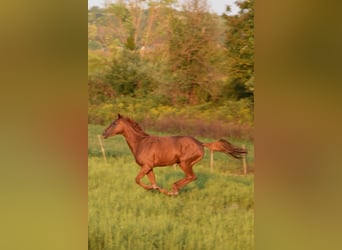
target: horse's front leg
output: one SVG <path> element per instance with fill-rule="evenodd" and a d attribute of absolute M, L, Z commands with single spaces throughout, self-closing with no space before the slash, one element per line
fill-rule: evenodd
<path fill-rule="evenodd" d="M 152 168 L 147 174 L 147 176 L 153 188 L 153 189 L 157 189 L 159 188 L 156 183 L 155 176 Z"/>
<path fill-rule="evenodd" d="M 156 183 L 155 176 L 152 168 L 147 174 L 148 177 L 153 189 L 156 190 L 158 190 L 163 193 L 166 194 L 168 193 L 168 191 L 159 187 Z"/>
<path fill-rule="evenodd" d="M 147 173 L 148 177 L 150 180 L 151 182 L 150 175 L 148 173 L 152 172 L 153 176 L 153 180 L 154 179 L 154 175 L 152 169 L 148 166 L 142 166 L 141 170 L 140 171 L 136 177 L 135 180 L 137 184 L 148 190 L 154 189 L 153 183 L 151 181 L 152 185 L 152 186 L 144 184 L 141 180 Z M 154 182 L 155 184 L 155 179 Z M 156 187 L 156 184 L 155 185 Z"/>

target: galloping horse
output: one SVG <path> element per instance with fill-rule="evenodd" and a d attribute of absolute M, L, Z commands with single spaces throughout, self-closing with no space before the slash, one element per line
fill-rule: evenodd
<path fill-rule="evenodd" d="M 247 150 L 234 146 L 226 140 L 221 139 L 218 141 L 210 143 L 202 143 L 194 138 L 189 136 L 156 136 L 150 135 L 143 131 L 141 127 L 134 121 L 128 118 L 118 114 L 118 118 L 113 121 L 105 130 L 102 135 L 105 139 L 116 134 L 121 134 L 125 137 L 126 141 L 134 156 L 137 164 L 141 167 L 140 171 L 135 179 L 137 184 L 148 190 L 158 190 L 163 193 L 169 195 L 178 195 L 178 190 L 196 179 L 192 167 L 203 158 L 205 146 L 211 150 L 222 152 L 231 155 L 236 158 L 241 158 L 242 154 L 246 154 Z M 184 172 L 186 177 L 177 181 L 173 184 L 172 191 L 165 190 L 157 186 L 153 169 L 154 167 L 169 166 L 178 163 L 180 167 Z M 151 185 L 144 184 L 141 180 L 146 174 L 151 184 Z"/>

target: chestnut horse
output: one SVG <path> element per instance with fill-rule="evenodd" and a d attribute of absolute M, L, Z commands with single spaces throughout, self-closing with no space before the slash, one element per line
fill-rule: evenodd
<path fill-rule="evenodd" d="M 193 166 L 203 158 L 205 146 L 211 150 L 222 152 L 231 155 L 236 158 L 240 158 L 248 152 L 244 149 L 234 146 L 225 140 L 221 139 L 218 141 L 210 143 L 202 143 L 194 138 L 189 136 L 156 136 L 150 135 L 143 131 L 141 127 L 134 121 L 128 118 L 118 114 L 118 118 L 113 121 L 105 130 L 102 135 L 105 139 L 111 136 L 121 134 L 125 137 L 126 141 L 134 156 L 137 164 L 141 167 L 140 171 L 135 179 L 136 183 L 148 190 L 158 190 L 163 193 L 169 195 L 178 195 L 179 189 L 196 179 L 196 177 L 193 171 Z M 184 172 L 186 177 L 177 181 L 173 184 L 172 191 L 169 192 L 157 186 L 153 169 L 154 167 L 165 166 L 169 166 L 178 163 L 180 167 Z M 146 174 L 151 184 L 151 185 L 144 184 L 141 180 Z"/>

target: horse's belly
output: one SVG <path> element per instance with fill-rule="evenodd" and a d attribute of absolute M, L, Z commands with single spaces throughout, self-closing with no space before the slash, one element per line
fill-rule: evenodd
<path fill-rule="evenodd" d="M 156 166 L 168 166 L 177 163 L 179 163 L 179 156 L 177 155 L 169 155 L 165 156 L 155 155 L 154 158 L 153 165 Z"/>
<path fill-rule="evenodd" d="M 148 154 L 144 154 L 144 156 L 138 157 L 136 160 L 139 165 L 160 166 L 167 166 L 172 165 L 176 163 L 179 163 L 179 154 L 175 154 L 177 153 L 170 154 L 170 152 L 166 153 L 160 152 L 149 152 Z"/>

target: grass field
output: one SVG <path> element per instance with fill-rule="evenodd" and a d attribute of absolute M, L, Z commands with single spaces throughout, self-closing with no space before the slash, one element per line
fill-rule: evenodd
<path fill-rule="evenodd" d="M 248 250 L 254 248 L 254 175 L 241 176 L 241 161 L 220 153 L 215 153 L 215 168 L 212 173 L 209 168 L 209 154 L 207 150 L 204 159 L 193 167 L 198 179 L 184 187 L 176 197 L 170 197 L 155 191 L 146 191 L 135 183 L 134 179 L 139 170 L 139 166 L 135 163 L 134 158 L 122 136 L 117 136 L 104 141 L 108 163 L 104 163 L 96 135 L 104 131 L 102 126 L 89 125 L 88 144 L 88 237 L 89 249 L 135 249 L 140 250 L 161 249 L 170 250 L 174 249 L 205 250 L 225 249 Z M 174 182 L 183 177 L 183 172 L 178 168 L 164 167 L 154 169 L 158 185 L 169 190 Z M 245 144 L 249 152 L 247 162 L 253 171 L 254 153 L 252 142 L 228 140 L 238 145 Z M 214 139 L 196 138 L 204 142 Z M 142 180 L 147 182 L 147 177 Z"/>

